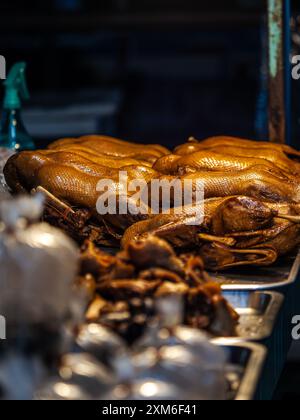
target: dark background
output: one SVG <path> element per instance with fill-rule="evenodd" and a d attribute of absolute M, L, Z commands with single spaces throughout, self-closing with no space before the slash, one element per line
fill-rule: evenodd
<path fill-rule="evenodd" d="M 190 0 L 42 0 L 0 0 L 0 53 L 6 57 L 9 66 L 16 61 L 24 60 L 28 62 L 28 82 L 32 96 L 28 111 L 24 116 L 30 131 L 41 143 L 60 136 L 83 134 L 96 131 L 142 142 L 159 142 L 170 146 L 183 142 L 191 135 L 201 138 L 211 135 L 226 134 L 257 138 L 267 138 L 267 113 L 266 49 L 265 0 L 212 0 L 208 1 Z M 298 111 L 294 107 L 294 138 L 297 137 L 298 124 L 297 117 Z M 294 97 L 299 87 L 300 83 L 294 83 Z"/>

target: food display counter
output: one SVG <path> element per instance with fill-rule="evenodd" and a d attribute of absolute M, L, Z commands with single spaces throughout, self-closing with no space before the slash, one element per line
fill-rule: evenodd
<path fill-rule="evenodd" d="M 0 377 L 0 399 L 66 400 L 128 401 L 153 400 L 269 400 L 273 397 L 292 342 L 293 317 L 300 312 L 300 151 L 291 146 L 289 41 L 290 1 L 268 0 L 269 141 L 257 141 L 224 135 L 200 139 L 191 137 L 169 148 L 162 144 L 144 144 L 96 134 L 58 139 L 42 149 L 36 149 L 21 120 L 20 99 L 28 96 L 25 78 L 25 62 L 15 66 L 6 80 L 5 111 L 0 140 L 5 148 L 1 164 L 0 217 L 0 287 L 0 314 L 7 323 L 7 337 L 0 341 L 0 366 L 4 372 Z M 21 379 L 19 387 L 12 378 L 12 371 Z"/>

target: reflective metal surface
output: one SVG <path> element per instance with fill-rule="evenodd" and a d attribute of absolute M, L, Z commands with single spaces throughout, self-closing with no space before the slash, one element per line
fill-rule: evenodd
<path fill-rule="evenodd" d="M 215 273 L 210 273 L 213 278 L 222 284 L 222 288 L 224 291 L 233 290 L 250 290 L 254 291 L 261 290 L 270 290 L 279 289 L 292 284 L 295 282 L 299 273 L 300 265 L 300 250 L 296 256 L 290 256 L 281 259 L 275 264 L 269 267 L 250 267 L 238 270 L 233 270 L 226 272 L 217 274 Z"/>
<path fill-rule="evenodd" d="M 267 351 L 265 347 L 261 345 L 252 343 L 242 343 L 238 341 L 235 342 L 227 339 L 217 339 L 212 341 L 223 348 L 227 354 L 229 362 L 226 369 L 226 375 L 228 383 L 227 400 L 253 400 L 256 392 L 266 357 Z"/>
<path fill-rule="evenodd" d="M 261 341 L 271 336 L 278 316 L 284 300 L 284 296 L 282 294 L 275 292 L 253 292 L 247 291 L 229 292 L 224 292 L 224 296 L 232 305 L 240 316 L 239 324 L 237 330 L 238 338 L 251 341 Z"/>

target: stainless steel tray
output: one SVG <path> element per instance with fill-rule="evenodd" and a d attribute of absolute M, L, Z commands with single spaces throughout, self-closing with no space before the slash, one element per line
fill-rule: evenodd
<path fill-rule="evenodd" d="M 237 338 L 244 340 L 255 341 L 261 341 L 267 338 L 272 334 L 275 323 L 284 299 L 282 294 L 275 292 L 262 292 L 240 291 L 236 292 L 232 291 L 224 291 L 223 295 L 228 300 L 238 313 L 240 316 L 239 324 L 237 330 Z"/>
<path fill-rule="evenodd" d="M 233 270 L 219 274 L 211 273 L 212 278 L 222 284 L 222 289 L 226 291 L 229 290 L 271 290 L 291 285 L 295 282 L 299 273 L 300 265 L 300 251 L 295 255 L 280 259 L 277 263 L 269 267 L 259 268 L 257 267 L 239 268 L 239 270 Z"/>
<path fill-rule="evenodd" d="M 256 392 L 266 357 L 267 351 L 265 347 L 261 345 L 247 342 L 242 343 L 238 341 L 235 342 L 231 340 L 221 339 L 215 339 L 217 340 L 212 340 L 214 344 L 221 346 L 227 354 L 228 362 L 226 369 L 226 375 L 228 383 L 227 400 L 253 400 Z"/>

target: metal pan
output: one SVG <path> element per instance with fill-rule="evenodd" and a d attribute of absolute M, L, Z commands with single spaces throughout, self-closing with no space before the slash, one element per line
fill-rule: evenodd
<path fill-rule="evenodd" d="M 295 255 L 280 259 L 277 263 L 269 267 L 265 267 L 261 268 L 257 267 L 240 268 L 238 271 L 234 270 L 219 274 L 211 273 L 212 278 L 222 284 L 222 288 L 224 291 L 233 290 L 250 290 L 254 291 L 259 290 L 271 290 L 285 287 L 293 284 L 296 280 L 299 273 L 300 265 L 300 251 Z"/>
<path fill-rule="evenodd" d="M 228 383 L 227 398 L 229 400 L 253 400 L 255 396 L 267 353 L 267 351 L 265 347 L 261 345 L 247 342 L 242 343 L 238 341 L 235 342 L 231 340 L 221 339 L 212 340 L 214 344 L 222 347 L 226 353 L 228 358 L 228 363 L 226 369 L 226 375 Z"/>
<path fill-rule="evenodd" d="M 239 339 L 253 341 L 261 341 L 270 337 L 273 331 L 277 317 L 284 300 L 284 296 L 282 294 L 275 292 L 261 292 L 241 291 L 237 292 L 227 291 L 223 293 L 223 295 L 235 309 L 240 316 L 239 324 L 237 328 L 237 335 Z"/>

